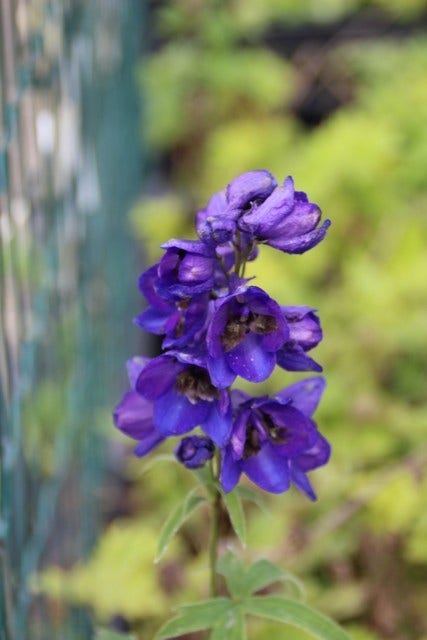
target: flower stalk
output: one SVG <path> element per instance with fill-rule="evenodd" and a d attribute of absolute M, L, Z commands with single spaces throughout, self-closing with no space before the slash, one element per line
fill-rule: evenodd
<path fill-rule="evenodd" d="M 210 586 L 210 595 L 212 598 L 218 596 L 218 576 L 217 571 L 218 549 L 220 531 L 221 509 L 221 495 L 219 490 L 217 487 L 211 503 L 211 527 L 209 547 Z"/>

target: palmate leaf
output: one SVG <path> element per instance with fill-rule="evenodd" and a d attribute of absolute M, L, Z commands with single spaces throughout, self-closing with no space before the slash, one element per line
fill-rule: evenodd
<path fill-rule="evenodd" d="M 196 604 L 182 605 L 178 610 L 178 615 L 164 624 L 156 634 L 155 640 L 164 640 L 182 635 L 183 634 L 219 626 L 225 627 L 229 619 L 229 615 L 233 607 L 233 603 L 228 598 L 213 598 Z"/>
<path fill-rule="evenodd" d="M 169 545 L 173 537 L 179 529 L 195 510 L 204 503 L 206 503 L 206 499 L 204 497 L 195 495 L 195 493 L 198 489 L 198 487 L 194 488 L 188 493 L 183 502 L 178 505 L 172 511 L 164 524 L 160 533 L 156 557 L 154 562 L 158 562 Z"/>
<path fill-rule="evenodd" d="M 300 597 L 304 596 L 304 588 L 301 582 L 292 574 L 281 569 L 265 559 L 258 560 L 253 565 L 246 567 L 241 561 L 236 554 L 229 550 L 219 561 L 217 565 L 217 571 L 225 577 L 229 591 L 235 597 L 239 598 L 248 596 L 278 581 L 291 583 L 295 588 L 296 593 Z"/>
<path fill-rule="evenodd" d="M 302 583 L 297 577 L 290 573 L 283 570 L 265 559 L 260 559 L 250 566 L 247 572 L 245 582 L 245 592 L 241 595 L 250 595 L 262 589 L 275 582 L 281 581 L 291 583 L 295 588 L 297 593 L 300 597 L 304 597 L 305 593 L 304 587 Z"/>
<path fill-rule="evenodd" d="M 236 606 L 228 612 L 214 628 L 210 636 L 210 640 L 247 640 L 245 619 L 244 615 L 240 607 Z"/>
<path fill-rule="evenodd" d="M 233 597 L 240 597 L 247 594 L 245 588 L 245 584 L 247 576 L 247 572 L 246 568 L 236 554 L 231 551 L 229 551 L 217 562 L 217 572 L 224 576 L 230 593 Z"/>
<path fill-rule="evenodd" d="M 229 493 L 222 492 L 223 500 L 229 515 L 233 529 L 243 545 L 246 545 L 246 523 L 245 516 L 241 499 L 238 493 L 234 490 Z"/>
<path fill-rule="evenodd" d="M 289 624 L 310 633 L 316 640 L 351 640 L 349 635 L 332 620 L 303 603 L 295 601 L 291 599 L 278 596 L 269 595 L 267 596 L 250 597 L 245 599 L 243 603 L 244 608 L 247 614 L 266 618 Z"/>

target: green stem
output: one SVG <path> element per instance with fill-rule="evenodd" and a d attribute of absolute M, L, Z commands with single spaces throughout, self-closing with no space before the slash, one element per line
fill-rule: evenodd
<path fill-rule="evenodd" d="M 221 495 L 218 489 L 216 489 L 215 494 L 212 500 L 211 523 L 211 530 L 209 550 L 210 578 L 210 593 L 211 597 L 216 597 L 218 593 L 217 573 L 216 568 L 217 564 L 218 552 L 219 533 L 221 512 Z M 219 467 L 219 462 L 217 458 L 212 460 L 212 469 L 214 478 L 217 480 Z"/>

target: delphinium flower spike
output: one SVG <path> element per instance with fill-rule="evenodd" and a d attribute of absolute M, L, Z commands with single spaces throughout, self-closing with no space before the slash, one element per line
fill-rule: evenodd
<path fill-rule="evenodd" d="M 321 366 L 307 354 L 323 339 L 317 311 L 307 306 L 283 305 L 244 277 L 246 263 L 256 259 L 260 245 L 266 244 L 288 254 L 302 254 L 315 246 L 324 238 L 330 223 L 327 219 L 320 227 L 321 211 L 303 192 L 295 190 L 293 179 L 288 176 L 281 185 L 266 169 L 241 174 L 223 190 L 213 195 L 206 206 L 196 216 L 197 240 L 171 239 L 163 245 L 164 253 L 160 260 L 140 276 L 139 287 L 149 306 L 134 320 L 145 330 L 163 337 L 161 356 L 152 359 L 134 358 L 129 365 L 132 389 L 123 396 L 114 413 L 115 424 L 122 432 L 139 441 L 134 454 L 142 456 L 169 438 L 185 436 L 175 447 L 176 459 L 189 468 L 199 468 L 212 458 L 216 449 L 221 459 L 219 478 L 225 493 L 234 489 L 242 473 L 268 492 L 281 493 L 294 484 L 312 500 L 316 497 L 306 473 L 328 462 L 330 446 L 318 430 L 312 416 L 325 386 L 323 378 L 310 378 L 287 387 L 272 397 L 252 397 L 233 387 L 237 376 L 256 383 L 266 380 L 277 365 L 288 371 L 322 372 Z M 199 427 L 204 434 L 189 433 Z"/>

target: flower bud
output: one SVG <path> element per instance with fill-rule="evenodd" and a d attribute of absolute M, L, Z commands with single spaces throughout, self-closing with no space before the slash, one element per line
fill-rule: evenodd
<path fill-rule="evenodd" d="M 183 438 L 178 446 L 175 450 L 175 455 L 178 461 L 182 463 L 186 467 L 190 469 L 194 469 L 202 467 L 209 460 L 214 456 L 215 446 L 211 439 L 203 436 L 195 436 L 197 435 Z"/>

